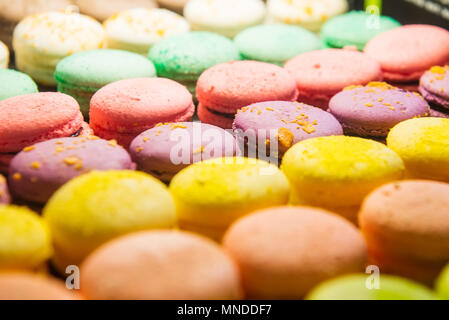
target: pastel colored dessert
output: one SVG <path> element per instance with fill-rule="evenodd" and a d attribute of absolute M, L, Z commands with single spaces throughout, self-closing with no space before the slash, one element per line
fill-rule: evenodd
<path fill-rule="evenodd" d="M 235 220 L 256 210 L 277 205 L 285 205 L 288 201 L 289 185 L 285 176 L 276 166 L 264 161 L 239 157 L 233 158 L 223 158 L 209 160 L 194 164 L 183 170 L 174 177 L 170 185 L 170 189 L 175 201 L 179 222 L 182 229 L 196 232 L 210 237 L 219 241 L 225 231 Z"/>
<path fill-rule="evenodd" d="M 236 60 L 242 60 L 238 49 L 232 41 L 225 37 L 220 35 L 208 32 L 191 32 L 181 35 L 169 37 L 160 41 L 150 50 L 149 57 L 156 67 L 158 76 L 174 80 L 186 86 L 191 93 L 195 95 L 197 81 L 200 75 L 206 70 L 218 64 Z"/>
<path fill-rule="evenodd" d="M 302 299 L 315 286 L 323 281 L 342 275 L 363 271 L 367 256 L 366 247 L 363 237 L 357 228 L 343 218 L 321 209 L 304 207 L 277 207 L 256 212 L 235 222 L 225 234 L 223 242 L 224 248 L 234 259 L 237 263 L 242 277 L 242 282 L 247 298 L 259 300 L 287 299 L 291 300 Z"/>
<path fill-rule="evenodd" d="M 124 79 L 150 77 L 156 76 L 156 71 L 154 65 L 147 59 L 135 53 L 119 50 L 94 50 L 78 53 L 61 60 L 56 67 L 55 78 L 58 83 L 58 91 L 73 96 L 79 103 L 84 116 L 88 118 L 90 100 L 95 92 L 107 84 Z"/>
<path fill-rule="evenodd" d="M 78 300 L 82 299 L 81 296 L 74 292 L 67 289 L 64 282 L 55 278 L 50 277 L 37 274 L 13 271 L 0 272 L 0 300 L 69 300 Z"/>
<path fill-rule="evenodd" d="M 424 73 L 433 66 L 438 65 L 444 65 L 449 62 L 449 31 L 436 26 L 424 25 L 407 25 L 380 34 L 371 40 L 365 48 L 365 53 L 372 58 L 377 60 L 381 64 L 383 73 L 384 79 L 390 82 L 411 85 L 417 87 L 417 82 Z"/>
<path fill-rule="evenodd" d="M 218 127 L 206 124 L 187 122 L 180 123 L 169 123 L 157 125 L 155 128 L 145 131 L 134 139 L 130 146 L 129 151 L 139 170 L 146 172 L 167 183 L 181 170 L 194 163 L 214 158 L 229 157 L 241 155 L 241 153 L 232 134 Z"/>
<path fill-rule="evenodd" d="M 311 31 L 318 33 L 325 22 L 332 17 L 342 14 L 348 10 L 348 4 L 346 0 L 268 0 L 267 6 L 268 8 L 268 22 L 281 23 L 299 25 Z"/>
<path fill-rule="evenodd" d="M 341 277 L 324 282 L 311 291 L 306 298 L 309 300 L 359 300 L 357 301 L 366 300 L 438 300 L 436 295 L 430 289 L 423 285 L 407 279 L 389 275 L 381 275 L 379 278 L 379 288 L 372 288 L 367 287 L 367 280 L 368 276 L 365 274 L 355 274 Z"/>
<path fill-rule="evenodd" d="M 421 77 L 420 82 L 419 91 L 423 96 L 429 103 L 435 112 L 443 113 L 442 117 L 449 117 L 448 112 L 449 114 L 449 66 L 434 66 L 429 70 Z"/>
<path fill-rule="evenodd" d="M 93 17 L 100 21 L 104 21 L 106 20 L 118 12 L 136 8 L 155 8 L 159 6 L 155 0 L 116 0 L 112 1 L 108 0 L 75 0 L 75 3 L 78 7 L 81 12 L 82 13 Z"/>
<path fill-rule="evenodd" d="M 334 49 L 328 49 L 305 53 L 294 58 L 287 62 L 285 66 L 286 70 L 295 78 L 299 92 L 298 101 L 306 103 L 327 110 L 330 99 L 336 94 L 345 88 L 352 85 L 365 85 L 373 81 L 378 81 L 382 80 L 382 72 L 379 63 L 375 60 L 362 53 L 350 50 Z"/>
<path fill-rule="evenodd" d="M 10 200 L 10 196 L 9 193 L 6 179 L 1 174 L 0 177 L 0 205 L 3 204 L 9 204 Z"/>
<path fill-rule="evenodd" d="M 187 4 L 188 0 L 158 0 L 159 5 L 160 5 L 171 10 L 179 13 L 182 14 L 184 7 Z"/>
<path fill-rule="evenodd" d="M 212 124 L 226 129 L 230 129 L 234 120 L 235 115 L 239 109 L 257 102 L 270 101 L 296 101 L 298 94 L 293 77 L 289 75 L 287 71 L 277 66 L 266 63 L 254 61 L 238 61 L 218 65 L 207 70 L 201 75 L 198 81 L 196 93 L 199 102 L 198 111 L 198 116 L 202 122 Z"/>
<path fill-rule="evenodd" d="M 24 18 L 30 15 L 42 12 L 45 12 L 57 10 L 65 10 L 74 4 L 72 0 L 18 0 L 12 1 L 4 0 L 0 0 L 0 41 L 4 42 L 12 50 L 12 38 L 14 29 L 19 22 Z"/>
<path fill-rule="evenodd" d="M 116 237 L 133 232 L 152 229 L 169 229 L 176 226 L 177 220 L 173 199 L 166 186 L 159 181 L 144 173 L 132 171 L 95 171 L 76 178 L 67 183 L 55 193 L 44 208 L 43 215 L 51 230 L 55 252 L 53 262 L 58 271 L 63 272 L 68 265 L 79 265 L 87 255 L 102 244 Z"/>
<path fill-rule="evenodd" d="M 264 2 L 260 0 L 247 0 L 243 1 L 239 0 L 189 0 L 185 6 L 184 11 L 184 15 L 191 25 L 192 30 L 215 32 L 231 38 L 235 37 L 239 32 L 249 27 L 260 24 L 264 22 L 266 12 Z"/>
<path fill-rule="evenodd" d="M 343 135 L 343 130 L 341 125 L 330 113 L 326 112 L 319 108 L 314 107 L 296 102 L 292 102 L 272 101 L 253 104 L 238 111 L 233 124 L 234 133 L 241 145 L 245 145 L 251 157 L 257 157 L 260 151 L 263 156 L 268 155 L 275 158 L 281 158 L 286 151 L 298 142 L 308 139 L 318 137 L 336 135 Z"/>
<path fill-rule="evenodd" d="M 182 16 L 165 9 L 135 8 L 117 13 L 104 22 L 104 26 L 106 35 L 106 47 L 113 49 L 119 49 L 134 52 L 146 56 L 153 45 L 164 38 L 169 36 L 186 33 L 191 29 L 188 23 Z"/>
<path fill-rule="evenodd" d="M 302 28 L 295 26 L 279 24 L 272 24 L 270 25 L 261 25 L 246 29 L 238 34 L 235 38 L 235 42 L 245 60 L 253 60 L 271 63 L 282 66 L 289 60 L 300 54 L 310 51 L 321 49 L 321 44 L 319 38 L 314 34 Z"/>
<path fill-rule="evenodd" d="M 15 155 L 23 149 L 35 143 L 50 139 L 74 136 L 85 136 L 93 134 L 87 123 L 84 122 L 78 103 L 72 97 L 59 93 L 47 92 L 45 93 L 37 93 L 18 96 L 0 101 L 0 138 L 0 172 L 7 173 L 8 171 L 9 163 Z"/>
<path fill-rule="evenodd" d="M 115 139 L 127 149 L 134 138 L 142 132 L 152 128 L 159 123 L 190 121 L 195 111 L 192 96 L 186 88 L 172 80 L 160 78 L 137 78 L 118 81 L 110 84 L 102 88 L 92 97 L 90 105 L 90 124 L 96 135 L 108 140 Z"/>
<path fill-rule="evenodd" d="M 236 264 L 217 244 L 212 241 L 194 234 L 175 231 L 155 231 L 151 232 L 143 232 L 123 237 L 110 242 L 102 246 L 86 259 L 81 268 L 82 275 L 81 284 L 82 292 L 88 299 L 127 300 L 234 300 L 242 298 L 239 273 Z"/>
<path fill-rule="evenodd" d="M 40 204 L 45 204 L 57 189 L 75 177 L 92 171 L 115 170 L 134 170 L 135 166 L 126 150 L 117 145 L 116 141 L 106 141 L 92 136 L 81 138 L 61 138 L 49 140 L 27 147 L 13 158 L 10 164 L 9 173 L 9 183 L 11 192 L 15 197 L 24 201 Z"/>
<path fill-rule="evenodd" d="M 324 24 L 321 30 L 321 36 L 326 45 L 333 48 L 343 48 L 347 46 L 355 46 L 362 52 L 364 48 L 369 41 L 379 34 L 401 26 L 399 22 L 393 18 L 386 16 L 378 16 L 362 11 L 352 11 L 345 14 L 332 18 Z"/>
<path fill-rule="evenodd" d="M 23 73 L 10 69 L 2 69 L 0 72 L 0 101 L 9 98 L 21 95 L 34 93 L 38 93 L 38 88 L 35 82 L 27 75 Z"/>
<path fill-rule="evenodd" d="M 393 151 L 382 144 L 371 140 L 354 137 L 338 136 L 309 139 L 301 142 L 292 147 L 284 156 L 281 168 L 291 183 L 291 205 L 309 205 L 328 209 L 342 215 L 355 223 L 358 212 L 364 198 L 374 189 L 384 184 L 403 178 L 405 169 L 401 158 Z"/>
<path fill-rule="evenodd" d="M 449 212 L 447 208 L 449 204 L 449 184 L 422 180 L 410 180 L 412 181 L 395 182 L 381 187 L 374 191 L 365 199 L 359 215 L 360 227 L 366 239 L 372 264 L 379 266 L 382 271 L 386 273 L 400 275 L 429 284 L 433 282 L 449 259 L 448 249 L 449 245 Z"/>
<path fill-rule="evenodd" d="M 437 180 L 445 182 L 449 182 L 449 147 L 447 143 L 449 136 L 449 119 L 441 118 L 423 118 L 419 119 L 414 119 L 403 122 L 394 127 L 390 133 L 387 139 L 388 146 L 398 154 L 404 161 L 407 171 L 407 175 L 411 178 Z"/>
<path fill-rule="evenodd" d="M 372 82 L 364 86 L 354 86 L 346 88 L 331 99 L 329 105 L 329 112 L 333 114 L 342 124 L 345 130 L 345 133 L 364 137 L 386 138 L 390 130 L 399 123 L 406 120 L 419 117 L 426 117 L 430 115 L 430 107 L 420 94 L 410 92 L 394 87 L 383 82 Z"/>
<path fill-rule="evenodd" d="M 9 62 L 9 50 L 7 46 L 2 42 L 0 40 L 0 69 L 4 68 L 8 68 Z"/>
<path fill-rule="evenodd" d="M 1 237 L 0 258 L 0 270 L 29 270 L 36 271 L 41 268 L 51 256 L 53 252 L 50 233 L 48 226 L 45 221 L 35 213 L 24 207 L 8 206 L 0 205 L 0 233 Z"/>
<path fill-rule="evenodd" d="M 449 300 L 449 266 L 446 266 L 443 270 L 441 274 L 439 276 L 436 282 L 436 290 L 440 298 L 445 300 Z"/>
<path fill-rule="evenodd" d="M 58 62 L 65 57 L 77 52 L 87 50 L 97 49 L 103 47 L 104 35 L 102 25 L 90 17 L 66 11 L 68 12 L 47 12 L 29 16 L 22 20 L 17 26 L 14 31 L 13 43 L 15 54 L 15 60 L 17 69 L 31 76 L 37 83 L 47 86 L 56 86 L 56 81 L 53 76 Z"/>

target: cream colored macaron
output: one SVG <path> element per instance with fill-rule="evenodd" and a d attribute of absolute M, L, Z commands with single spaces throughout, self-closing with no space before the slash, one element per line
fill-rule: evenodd
<path fill-rule="evenodd" d="M 81 51 L 101 48 L 103 46 L 104 34 L 101 24 L 92 18 L 69 11 L 65 12 L 58 12 L 54 11 L 29 16 L 19 23 L 14 32 L 13 44 L 16 56 L 16 64 L 18 69 L 30 75 L 37 82 L 44 85 L 51 86 L 57 85 L 53 75 L 57 64 L 61 59 L 74 53 Z"/>
<path fill-rule="evenodd" d="M 118 12 L 135 8 L 155 8 L 158 6 L 155 0 L 93 0 L 75 0 L 76 5 L 79 7 L 81 13 L 91 16 L 95 18 L 100 21 L 104 21 L 110 17 L 114 14 Z"/>
<path fill-rule="evenodd" d="M 184 8 L 186 4 L 189 0 L 158 0 L 158 3 L 163 7 L 179 13 L 182 13 Z"/>
<path fill-rule="evenodd" d="M 241 31 L 249 27 L 263 23 L 266 13 L 265 5 L 263 1 L 259 0 L 190 0 L 186 5 L 184 9 L 184 15 L 191 25 L 193 30 L 216 32 L 225 36 L 233 38 Z"/>
<path fill-rule="evenodd" d="M 0 40 L 0 68 L 8 68 L 9 62 L 9 50 L 7 46 L 2 42 Z"/>
<path fill-rule="evenodd" d="M 138 8 L 124 11 L 114 15 L 105 21 L 104 25 L 106 36 L 106 45 L 108 48 L 125 50 L 135 52 L 147 56 L 152 45 L 164 38 L 168 36 L 186 33 L 191 29 L 188 22 L 181 16 L 171 11 L 164 9 L 153 9 Z"/>
<path fill-rule="evenodd" d="M 267 7 L 268 5 L 268 22 L 277 23 L 281 23 L 298 25 L 314 32 L 319 32 L 322 26 L 328 19 L 341 14 L 348 10 L 348 4 L 346 0 L 268 0 Z"/>

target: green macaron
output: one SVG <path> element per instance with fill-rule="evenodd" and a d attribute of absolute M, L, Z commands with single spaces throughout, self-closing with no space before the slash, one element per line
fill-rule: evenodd
<path fill-rule="evenodd" d="M 443 270 L 436 282 L 436 289 L 438 293 L 440 298 L 444 300 L 449 300 L 449 265 L 447 265 Z"/>
<path fill-rule="evenodd" d="M 366 274 L 357 274 L 353 275 L 349 275 L 330 280 L 323 283 L 310 292 L 307 298 L 309 300 L 439 300 L 435 293 L 425 286 L 407 279 L 388 275 L 381 275 L 377 280 Z"/>
<path fill-rule="evenodd" d="M 149 58 L 155 65 L 159 76 L 174 80 L 186 86 L 192 94 L 195 94 L 196 83 L 202 72 L 218 64 L 241 59 L 238 49 L 231 40 L 221 35 L 209 32 L 190 32 L 182 35 L 172 36 L 162 40 L 154 45 L 149 53 Z"/>
<path fill-rule="evenodd" d="M 0 69 L 0 101 L 13 97 L 26 94 L 36 93 L 38 92 L 38 88 L 35 82 L 28 75 L 14 70 L 8 69 Z"/>
<path fill-rule="evenodd" d="M 278 24 L 261 25 L 249 28 L 236 35 L 235 42 L 243 58 L 247 60 L 256 60 L 275 64 L 283 66 L 285 62 L 296 56 L 309 51 L 317 50 L 321 48 L 321 43 L 319 39 L 316 35 L 309 31 L 297 26 Z"/>
<path fill-rule="evenodd" d="M 359 50 L 363 50 L 366 44 L 373 38 L 379 34 L 384 32 L 402 26 L 399 22 L 390 17 L 369 14 L 363 11 L 351 11 L 351 12 L 335 17 L 324 24 L 321 33 L 322 38 L 326 45 L 333 48 L 342 48 L 346 46 L 356 46 Z"/>
<path fill-rule="evenodd" d="M 156 71 L 154 66 L 151 61 L 140 55 L 130 52 L 119 50 L 101 49 L 77 53 L 66 58 L 59 62 L 56 68 L 55 77 L 58 84 L 58 91 L 73 96 L 79 103 L 84 116 L 88 118 L 90 100 L 94 93 L 107 84 L 124 79 L 150 77 L 156 76 Z"/>

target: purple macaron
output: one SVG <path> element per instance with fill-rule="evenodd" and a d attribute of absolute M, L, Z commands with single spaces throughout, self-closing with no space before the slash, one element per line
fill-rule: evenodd
<path fill-rule="evenodd" d="M 10 197 L 7 186 L 6 180 L 1 174 L 0 176 L 0 204 L 9 204 L 10 202 Z"/>
<path fill-rule="evenodd" d="M 92 136 L 84 138 L 66 138 L 54 139 L 39 143 L 24 149 L 14 157 L 10 165 L 9 178 L 10 190 L 13 196 L 23 201 L 40 204 L 45 204 L 57 189 L 75 177 L 94 170 L 134 170 L 135 166 L 126 150 L 117 145 L 116 141 L 107 141 Z"/>
<path fill-rule="evenodd" d="M 237 113 L 233 125 L 233 129 L 239 143 L 244 145 L 248 156 L 255 157 L 254 152 L 265 152 L 268 157 L 275 158 L 281 158 L 286 151 L 295 144 L 306 139 L 343 134 L 343 130 L 341 125 L 333 115 L 319 108 L 296 102 L 272 101 L 253 104 L 242 109 Z M 262 150 L 259 146 L 263 145 Z"/>
<path fill-rule="evenodd" d="M 419 91 L 423 96 L 435 110 L 431 115 L 434 116 L 449 118 L 449 66 L 442 67 L 438 66 L 433 67 L 422 76 L 420 82 Z"/>
<path fill-rule="evenodd" d="M 430 109 L 428 103 L 417 93 L 409 92 L 392 86 L 386 83 L 380 82 L 372 82 L 365 86 L 353 86 L 347 88 L 333 97 L 330 102 L 329 106 L 329 110 L 342 124 L 346 134 L 355 135 L 363 137 L 385 138 L 393 127 L 399 123 L 406 120 L 418 117 L 427 117 L 430 113 Z"/>
<path fill-rule="evenodd" d="M 129 151 L 139 170 L 146 172 L 154 176 L 167 183 L 182 169 L 194 163 L 213 158 L 237 156 L 241 154 L 234 137 L 232 133 L 218 127 L 208 124 L 189 122 L 183 122 L 179 123 L 170 123 L 160 124 L 153 128 L 144 132 L 134 139 L 130 146 Z"/>

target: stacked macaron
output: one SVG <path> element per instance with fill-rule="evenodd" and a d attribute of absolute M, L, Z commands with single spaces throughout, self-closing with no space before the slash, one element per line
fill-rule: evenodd
<path fill-rule="evenodd" d="M 449 66 L 434 66 L 429 70 L 421 77 L 420 82 L 419 91 L 432 107 L 431 114 L 432 116 L 441 117 L 445 117 L 449 118 Z"/>

